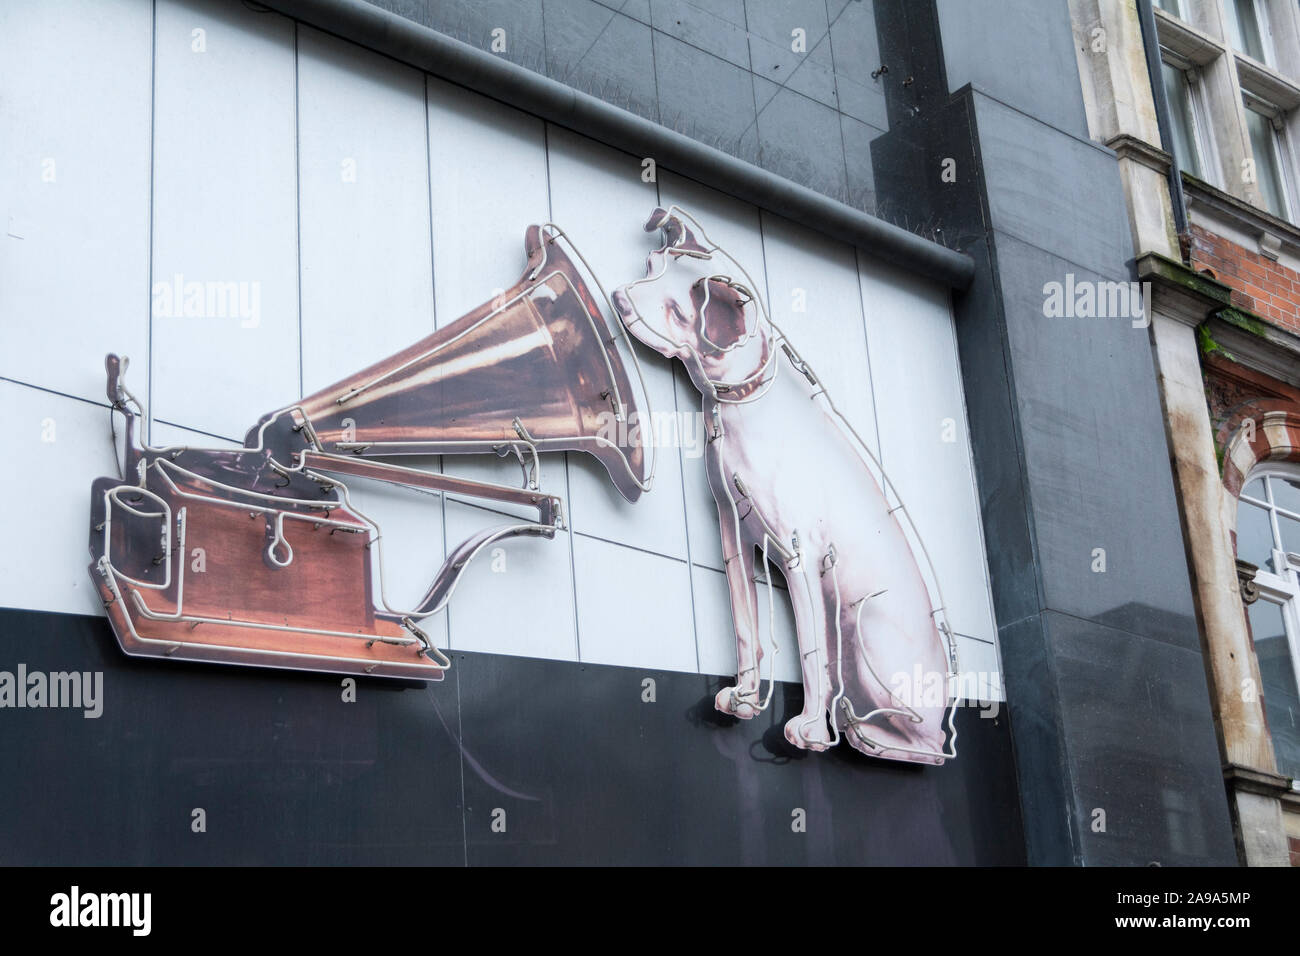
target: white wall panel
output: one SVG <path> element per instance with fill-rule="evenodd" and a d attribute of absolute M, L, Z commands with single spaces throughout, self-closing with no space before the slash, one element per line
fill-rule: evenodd
<path fill-rule="evenodd" d="M 104 401 L 103 358 L 109 351 L 132 355 L 137 360 L 142 391 L 148 366 L 149 146 L 152 6 L 139 0 L 53 0 L 41 3 L 0 3 L 0 226 L 0 375 L 94 400 Z"/>
<path fill-rule="evenodd" d="M 608 292 L 644 274 L 646 255 L 659 240 L 641 228 L 658 201 L 655 185 L 642 182 L 640 160 L 552 126 L 548 134 L 552 219 L 566 231 Z M 672 370 L 667 359 L 639 345 L 635 346 L 649 398 L 649 418 L 639 421 L 643 435 L 660 435 L 666 447 L 660 447 L 652 491 L 631 505 L 616 490 L 603 466 L 588 454 L 569 455 L 570 493 L 569 513 L 575 530 L 674 557 L 686 559 L 686 538 L 681 477 L 681 462 L 672 424 L 656 431 L 651 420 L 677 422 Z M 635 371 L 625 357 L 624 363 L 635 388 Z M 687 413 L 698 413 L 698 403 L 687 407 Z M 607 306 L 607 318 L 619 329 Z M 600 291 L 590 290 L 600 300 Z"/>
<path fill-rule="evenodd" d="M 859 261 L 884 470 L 903 499 L 933 562 L 948 609 L 948 622 L 956 632 L 987 640 L 996 638 L 975 487 L 956 342 L 947 290 L 860 254 Z M 953 441 L 945 440 L 948 427 Z"/>
<path fill-rule="evenodd" d="M 237 4 L 194 1 L 159 0 L 157 8 L 154 145 L 154 170 L 152 415 L 216 434 L 240 436 L 265 413 L 292 402 L 298 395 L 298 296 L 293 23 L 283 17 Z M 159 292 L 179 286 L 179 302 L 165 303 Z M 238 308 L 220 300 L 232 292 L 239 296 Z"/>
<path fill-rule="evenodd" d="M 696 565 L 694 569 L 694 599 L 701 673 L 723 675 L 733 678 L 738 676 L 736 643 L 728 589 L 724 573 Z M 772 588 L 770 612 L 768 590 L 765 583 L 759 583 L 757 596 L 761 639 L 764 657 L 760 665 L 760 673 L 764 681 L 770 676 L 775 663 L 777 680 L 800 682 L 799 660 L 793 613 L 787 592 L 779 586 Z"/>
<path fill-rule="evenodd" d="M 545 127 L 541 120 L 430 76 L 428 80 L 430 169 L 437 326 L 443 327 L 517 282 L 525 267 L 524 237 L 528 226 L 550 220 Z M 503 461 L 487 456 L 461 456 L 443 460 L 449 474 L 519 486 L 522 472 L 513 458 Z M 543 460 L 543 491 L 568 496 L 563 458 L 552 455 Z M 499 504 L 499 509 L 522 516 L 528 512 Z"/>
<path fill-rule="evenodd" d="M 968 699 L 985 701 L 1005 699 L 998 648 L 994 643 L 958 636 L 957 643 L 961 680 L 959 684 L 960 692 Z"/>
<path fill-rule="evenodd" d="M 303 392 L 308 395 L 408 345 L 435 330 L 425 74 L 310 28 L 300 27 L 298 42 L 298 167 L 299 171 Z M 383 563 L 373 562 L 372 586 L 378 604 L 381 592 L 394 609 L 410 609 L 423 597 L 445 558 L 442 496 L 372 481 L 346 478 L 354 504 L 381 527 Z M 447 615 L 426 618 L 420 625 L 439 646 L 448 646 Z M 438 458 L 403 458 L 401 465 L 439 471 Z"/>
<path fill-rule="evenodd" d="M 776 215 L 762 214 L 769 306 L 772 319 L 788 337 L 797 352 L 812 366 L 834 404 L 873 453 L 878 454 L 874 406 L 855 250 Z"/>
<path fill-rule="evenodd" d="M 301 246 L 303 390 L 307 395 L 397 351 L 433 331 L 434 321 L 424 74 L 335 38 L 302 26 L 298 44 L 298 103 Z"/>
<path fill-rule="evenodd" d="M 6 466 L 0 469 L 0 496 L 11 505 L 7 511 L 6 545 L 0 548 L 0 606 L 69 613 L 100 614 L 104 611 L 88 574 L 91 482 L 97 477 L 118 475 L 110 433 L 108 407 L 0 380 L 0 402 L 6 410 Z"/>
<path fill-rule="evenodd" d="M 469 565 L 451 599 L 448 621 L 453 649 L 562 660 L 578 660 L 574 613 L 569 534 L 561 531 L 552 539 L 525 537 L 510 538 L 492 545 Z M 449 499 L 445 511 L 447 540 L 451 547 L 483 528 L 509 523 L 510 518 Z"/>
<path fill-rule="evenodd" d="M 437 313 L 439 325 L 447 324 L 516 282 L 525 267 L 524 237 L 527 226 L 550 219 L 546 165 L 545 127 L 541 120 L 432 77 L 428 82 L 431 176 Z"/>
<path fill-rule="evenodd" d="M 697 672 L 689 570 L 687 563 L 580 535 L 574 535 L 574 562 L 582 661 L 594 663 L 646 667 L 672 671 Z"/>
<path fill-rule="evenodd" d="M 160 421 L 153 421 L 150 442 L 153 447 L 187 447 L 199 449 L 213 449 L 242 447 L 242 436 L 238 440 L 204 434 L 169 423 Z M 117 420 L 119 437 L 121 433 L 121 420 L 120 415 Z"/>

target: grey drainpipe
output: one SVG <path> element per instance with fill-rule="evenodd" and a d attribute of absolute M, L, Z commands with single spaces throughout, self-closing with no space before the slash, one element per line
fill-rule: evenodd
<path fill-rule="evenodd" d="M 1159 41 L 1152 4 L 1152 0 L 1136 0 L 1142 35 L 1147 68 L 1153 96 L 1160 137 L 1171 159 L 1169 181 L 1176 231 L 1180 236 L 1187 231 L 1187 213 L 1180 168 L 1172 146 L 1173 140 L 1168 101 L 1164 86 Z"/>
<path fill-rule="evenodd" d="M 960 290 L 968 286 L 974 275 L 973 259 L 662 126 L 362 0 L 263 0 L 264 4 L 288 16 L 585 135 L 639 157 L 654 157 L 656 164 L 853 245 L 877 257 Z"/>

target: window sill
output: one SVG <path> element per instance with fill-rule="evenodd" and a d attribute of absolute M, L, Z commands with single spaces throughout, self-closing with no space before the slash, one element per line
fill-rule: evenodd
<path fill-rule="evenodd" d="M 1200 206 L 1229 220 L 1244 232 L 1254 237 L 1267 232 L 1278 237 L 1289 253 L 1300 256 L 1300 228 L 1288 221 L 1183 171 L 1182 176 L 1184 192 L 1190 209 L 1196 206 Z"/>

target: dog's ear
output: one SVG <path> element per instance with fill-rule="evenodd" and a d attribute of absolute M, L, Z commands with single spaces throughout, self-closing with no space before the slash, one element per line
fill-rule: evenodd
<path fill-rule="evenodd" d="M 644 226 L 645 232 L 654 232 L 664 227 L 669 215 L 668 211 L 662 207 L 656 207 L 651 213 Z"/>
<path fill-rule="evenodd" d="M 696 314 L 701 316 L 704 336 L 715 347 L 724 349 L 733 346 L 746 335 L 747 327 L 746 307 L 753 299 L 741 288 L 714 278 L 698 280 L 691 288 L 691 298 Z"/>
<path fill-rule="evenodd" d="M 645 231 L 650 232 L 662 229 L 665 234 L 668 251 L 679 254 L 683 254 L 698 258 L 711 258 L 712 250 L 703 244 L 692 227 L 685 222 L 680 217 L 661 207 L 656 207 L 645 224 Z"/>

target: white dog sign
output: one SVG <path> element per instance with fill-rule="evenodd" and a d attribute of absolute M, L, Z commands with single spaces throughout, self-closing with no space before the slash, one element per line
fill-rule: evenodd
<path fill-rule="evenodd" d="M 743 719 L 753 718 L 771 702 L 771 681 L 764 696 L 760 677 L 761 647 L 757 586 L 758 562 L 773 556 L 787 583 L 795 619 L 804 697 L 803 711 L 785 724 L 785 737 L 797 747 L 821 752 L 843 738 L 864 754 L 894 760 L 939 764 L 956 755 L 952 690 L 957 658 L 934 573 L 905 508 L 872 454 L 834 406 L 817 376 L 771 319 L 744 268 L 707 237 L 697 221 L 674 207 L 654 210 L 645 230 L 662 230 L 667 242 L 648 256 L 647 275 L 614 291 L 613 304 L 627 330 L 645 345 L 684 363 L 702 398 L 710 434 L 705 459 L 710 487 L 717 504 L 737 649 L 737 683 L 716 695 L 716 709 Z M 917 670 L 941 678 L 941 699 L 917 699 L 907 691 Z"/>

